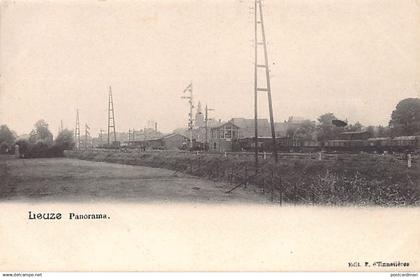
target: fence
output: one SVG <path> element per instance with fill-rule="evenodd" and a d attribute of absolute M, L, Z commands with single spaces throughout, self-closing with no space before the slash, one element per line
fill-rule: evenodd
<path fill-rule="evenodd" d="M 350 161 L 371 162 L 375 162 L 379 160 L 389 160 L 394 159 L 403 164 L 405 164 L 409 167 L 416 167 L 420 162 L 420 157 L 418 154 L 412 155 L 407 155 L 402 153 L 386 154 L 380 154 L 364 153 L 360 154 L 348 153 L 329 153 L 319 152 L 297 153 L 284 153 L 280 152 L 278 155 L 278 160 L 318 160 L 335 162 L 338 161 Z M 187 155 L 207 155 L 216 157 L 233 158 L 239 157 L 242 158 L 255 159 L 255 153 L 251 152 L 214 152 L 192 151 L 168 150 L 149 150 L 143 151 L 140 149 L 133 148 L 117 149 L 113 149 L 94 148 L 86 150 L 77 150 L 80 151 L 105 152 L 142 153 L 173 153 Z M 258 155 L 260 160 L 270 160 L 272 157 L 272 153 L 268 152 L 260 152 Z"/>

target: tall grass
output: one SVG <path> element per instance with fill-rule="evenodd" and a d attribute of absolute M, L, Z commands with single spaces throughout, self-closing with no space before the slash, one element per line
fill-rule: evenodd
<path fill-rule="evenodd" d="M 392 157 L 388 157 L 369 159 L 341 159 L 325 161 L 309 160 L 293 160 L 283 159 L 276 164 L 269 160 L 261 160 L 257 169 L 251 157 L 227 157 L 211 155 L 176 152 L 134 152 L 126 153 L 122 152 L 66 151 L 66 156 L 80 159 L 163 168 L 165 168 L 217 181 L 229 182 L 233 190 L 237 187 L 242 186 L 267 195 L 272 201 L 283 203 L 333 205 L 366 205 L 399 206 L 420 205 L 420 173 L 418 168 L 407 169 L 402 162 Z"/>

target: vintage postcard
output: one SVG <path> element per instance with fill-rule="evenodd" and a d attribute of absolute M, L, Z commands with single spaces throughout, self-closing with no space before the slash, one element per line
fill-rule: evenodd
<path fill-rule="evenodd" d="M 415 272 L 420 270 L 420 2 L 416 0 L 145 0 L 132 1 L 94 0 L 26 1 L 2 0 L 0 9 L 0 272 L 51 271 L 283 271 Z"/>

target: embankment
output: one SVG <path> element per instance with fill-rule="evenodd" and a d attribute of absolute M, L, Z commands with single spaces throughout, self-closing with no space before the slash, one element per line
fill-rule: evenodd
<path fill-rule="evenodd" d="M 364 205 L 403 206 L 420 205 L 420 174 L 417 162 L 412 168 L 408 168 L 405 162 L 393 156 L 367 155 L 337 155 L 334 159 L 330 158 L 323 160 L 309 159 L 281 158 L 277 164 L 269 160 L 260 159 L 258 170 L 256 170 L 252 156 L 242 155 L 235 155 L 227 156 L 190 152 L 146 152 L 130 151 L 65 151 L 65 156 L 85 160 L 164 168 L 197 176 L 231 183 L 234 189 L 236 185 L 255 186 L 273 200 L 277 202 L 331 205 Z"/>

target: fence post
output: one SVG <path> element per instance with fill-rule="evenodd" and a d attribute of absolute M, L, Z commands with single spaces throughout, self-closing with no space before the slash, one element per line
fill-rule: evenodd
<path fill-rule="evenodd" d="M 407 164 L 408 168 L 411 168 L 412 164 L 412 157 L 410 153 L 408 153 L 407 156 Z"/>
<path fill-rule="evenodd" d="M 244 184 L 245 188 L 247 187 L 248 179 L 248 169 L 246 165 L 245 168 L 245 186 Z"/>
<path fill-rule="evenodd" d="M 227 152 L 225 150 L 224 155 L 225 159 L 227 156 Z"/>
<path fill-rule="evenodd" d="M 191 155 L 190 161 L 191 165 L 190 163 L 191 169 L 191 174 L 193 174 L 193 159 Z"/>
<path fill-rule="evenodd" d="M 232 165 L 231 169 L 230 180 L 231 185 L 233 182 L 233 174 L 234 168 L 233 170 L 233 165 Z"/>
<path fill-rule="evenodd" d="M 320 151 L 318 156 L 318 160 L 321 161 L 322 159 L 322 152 Z"/>
<path fill-rule="evenodd" d="M 282 180 L 280 176 L 279 181 L 280 186 L 279 191 L 280 193 L 279 198 L 279 202 L 280 206 L 282 206 L 283 200 L 283 191 Z"/>
<path fill-rule="evenodd" d="M 314 186 L 312 183 L 310 187 L 311 191 L 312 205 L 315 205 L 315 195 Z"/>
<path fill-rule="evenodd" d="M 271 202 L 275 201 L 274 200 L 274 167 L 272 167 L 271 172 Z"/>
<path fill-rule="evenodd" d="M 263 173 L 262 175 L 262 188 L 264 195 L 265 193 L 265 181 Z"/>
<path fill-rule="evenodd" d="M 263 159 L 266 160 L 267 158 L 267 153 L 265 152 L 263 152 Z"/>

